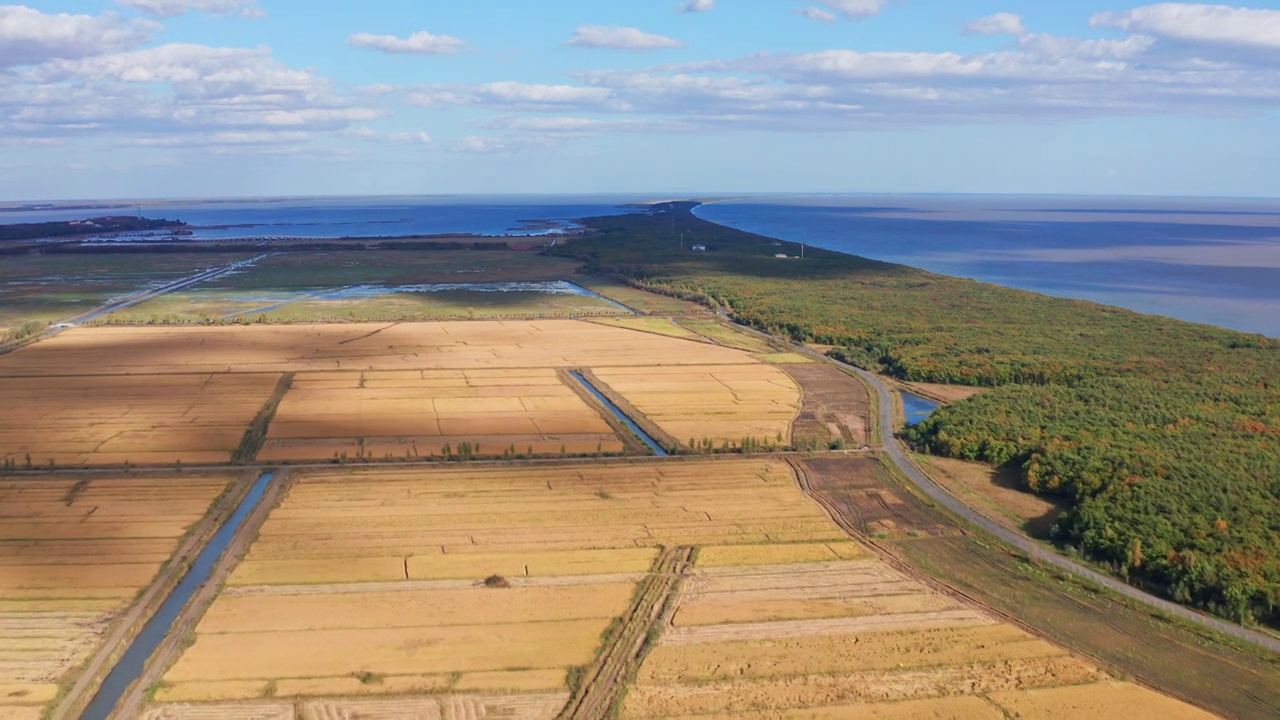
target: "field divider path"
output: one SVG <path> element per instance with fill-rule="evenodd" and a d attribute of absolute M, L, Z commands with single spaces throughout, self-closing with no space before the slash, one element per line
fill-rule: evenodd
<path fill-rule="evenodd" d="M 789 343 L 794 351 L 855 373 L 876 390 L 880 413 L 878 425 L 883 441 L 884 454 L 910 482 L 928 497 L 962 520 L 1002 543 L 1024 554 L 1033 561 L 1046 563 L 1057 569 L 1099 586 L 1183 621 L 1189 622 L 1274 653 L 1280 653 L 1280 638 L 1211 616 L 1156 596 L 1077 562 L 991 519 L 936 483 L 912 461 L 895 435 L 895 405 L 891 392 L 885 383 L 873 374 L 860 368 L 842 363 L 802 346 Z M 767 338 L 773 337 L 752 328 L 738 325 L 748 331 Z M 804 492 L 816 498 L 809 488 Z"/>
<path fill-rule="evenodd" d="M 560 720 L 595 720 L 608 717 L 620 700 L 626 685 L 635 674 L 658 633 L 662 631 L 672 611 L 681 582 L 693 564 L 694 547 L 682 546 L 664 549 L 655 561 L 651 571 L 638 586 L 633 603 L 594 661 L 585 669 L 579 686 L 559 716 Z"/>
<path fill-rule="evenodd" d="M 166 636 L 147 661 L 141 674 L 125 691 L 114 709 L 107 717 L 114 720 L 131 720 L 140 716 L 149 689 L 162 678 L 164 674 L 183 651 L 186 640 L 216 598 L 223 584 L 255 538 L 268 516 L 291 486 L 292 480 L 286 471 L 279 471 L 269 484 L 254 508 L 244 519 L 212 568 L 207 579 L 192 595 L 170 628 Z"/>
<path fill-rule="evenodd" d="M 232 488 L 222 494 L 200 522 L 186 537 L 174 552 L 151 584 L 114 625 L 111 631 L 101 640 L 98 650 L 88 661 L 75 682 L 50 714 L 51 720 L 67 720 L 78 716 L 97 690 L 110 667 L 181 580 L 181 569 L 212 539 L 217 529 L 227 520 L 249 492 L 253 478 L 247 478 L 236 482 Z"/>
<path fill-rule="evenodd" d="M 275 389 L 246 430 L 241 442 L 233 454 L 232 464 L 246 464 L 254 462 L 266 441 L 271 423 L 284 397 L 291 388 L 296 375 L 295 371 L 282 374 Z"/>

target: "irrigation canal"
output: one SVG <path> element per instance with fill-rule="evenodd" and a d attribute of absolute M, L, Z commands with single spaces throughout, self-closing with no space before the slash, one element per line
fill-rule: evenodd
<path fill-rule="evenodd" d="M 642 429 L 615 404 L 599 390 L 578 371 L 570 371 L 571 376 L 584 387 L 613 414 L 647 446 L 659 457 L 667 457 L 668 453 L 657 441 Z"/>
<path fill-rule="evenodd" d="M 257 479 L 238 507 L 201 551 L 190 568 L 111 670 L 89 704 L 80 716 L 81 720 L 107 720 L 126 691 L 141 675 L 148 661 L 169 633 L 175 621 L 194 593 L 208 580 L 213 568 L 245 519 L 256 507 L 275 478 L 275 472 L 266 472 Z"/>

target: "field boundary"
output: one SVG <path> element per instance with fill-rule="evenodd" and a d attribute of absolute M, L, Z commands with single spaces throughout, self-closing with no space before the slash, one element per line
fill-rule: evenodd
<path fill-rule="evenodd" d="M 650 448 L 629 428 L 606 407 L 585 387 L 572 376 L 573 370 L 566 368 L 557 368 L 556 375 L 561 383 L 570 389 L 605 421 L 623 443 L 626 452 L 638 455 L 652 455 Z M 584 373 L 581 368 L 577 372 Z"/>
<path fill-rule="evenodd" d="M 204 516 L 180 543 L 153 580 L 101 641 L 96 651 L 77 673 L 77 679 L 63 695 L 48 716 L 51 720 L 69 720 L 77 717 L 91 700 L 109 671 L 181 581 L 184 569 L 203 549 L 240 504 L 251 488 L 255 477 L 246 474 L 228 484 L 228 488 L 214 502 Z"/>
<path fill-rule="evenodd" d="M 286 372 L 280 377 L 276 387 L 246 430 L 240 444 L 232 455 L 232 464 L 246 464 L 254 462 L 258 454 L 265 444 L 271 423 L 284 397 L 291 388 L 296 372 Z"/>
<path fill-rule="evenodd" d="M 171 627 L 168 634 L 147 661 L 143 671 L 131 686 L 126 689 L 110 716 L 111 720 L 123 720 L 139 717 L 149 689 L 158 682 L 183 650 L 195 627 L 221 591 L 224 582 L 241 559 L 265 522 L 267 517 L 292 485 L 292 478 L 283 470 L 278 472 L 255 508 L 245 519 L 217 561 L 207 580 L 191 597 Z"/>
<path fill-rule="evenodd" d="M 674 449 L 678 450 L 683 447 L 681 443 L 638 410 L 632 403 L 610 386 L 595 375 L 591 369 L 584 368 L 579 371 L 587 381 L 611 402 L 615 404 L 622 412 L 644 432 L 660 444 L 670 452 Z"/>
<path fill-rule="evenodd" d="M 678 591 L 682 580 L 694 561 L 694 547 L 682 546 L 675 548 L 666 548 L 659 555 L 646 578 L 638 585 L 633 604 L 606 635 L 600 653 L 582 674 L 579 686 L 559 716 L 559 720 L 582 720 L 608 717 L 622 700 L 625 688 L 661 631 L 673 600 Z"/>

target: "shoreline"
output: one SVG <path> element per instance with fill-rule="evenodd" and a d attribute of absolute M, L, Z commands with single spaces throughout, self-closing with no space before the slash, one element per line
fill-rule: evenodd
<path fill-rule="evenodd" d="M 1043 260 L 1028 256 L 991 259 L 985 262 L 1025 262 L 1029 265 L 1022 283 L 1006 274 L 986 272 L 961 273 L 952 268 L 926 267 L 922 257 L 898 257 L 888 259 L 833 245 L 830 240 L 808 238 L 803 240 L 776 237 L 776 229 L 756 230 L 744 225 L 705 217 L 697 212 L 698 208 L 715 204 L 723 205 L 734 200 L 698 201 L 688 212 L 697 219 L 723 228 L 771 238 L 786 243 L 821 249 L 830 252 L 900 265 L 954 278 L 970 280 L 1060 299 L 1089 302 L 1146 315 L 1171 319 L 1280 340 L 1280 327 L 1272 328 L 1264 321 L 1280 316 L 1280 301 L 1258 296 L 1212 295 L 1193 295 L 1189 289 L 1172 285 L 1124 288 L 1103 284 L 1096 285 L 1096 289 L 1047 287 L 1037 280 L 1050 276 L 1031 271 L 1030 263 L 1056 262 L 1065 267 L 1080 267 L 1087 261 Z M 903 209 L 881 209 L 877 212 L 867 212 L 866 217 L 876 219 L 904 220 Z M 955 220 L 925 217 L 922 211 L 921 216 L 909 219 L 937 223 L 940 234 L 947 232 L 942 226 Z M 1194 263 L 1174 258 L 1165 262 L 1175 270 L 1201 267 Z M 1122 256 L 1086 262 L 1119 265 L 1136 261 Z M 1139 298 L 1148 297 L 1148 302 L 1125 302 L 1116 296 L 1126 294 Z M 956 256 L 975 255 L 974 265 L 982 263 L 972 251 L 960 248 L 955 251 Z M 1187 306 L 1169 308 L 1162 298 L 1178 299 Z M 1020 225 L 1016 220 L 986 220 L 993 225 Z M 855 224 L 861 217 L 849 217 L 849 234 L 858 232 Z M 1252 321 L 1233 325 L 1227 323 L 1224 318 L 1241 318 Z M 1223 288 L 1239 286 L 1224 279 L 1218 284 Z M 1155 223 L 1164 221 L 1148 218 L 1133 223 Z M 794 205 L 797 211 L 822 206 Z M 1061 219 L 1052 222 L 1085 222 L 1080 217 L 1073 220 Z M 1223 270 L 1230 270 L 1234 266 L 1212 265 Z M 1276 305 L 1275 312 L 1269 312 L 1269 305 Z M 1197 216 L 1195 211 L 1188 211 L 1187 216 Z M 1280 227 L 1276 227 L 1276 235 L 1280 237 Z M 1230 215 L 1224 211 L 1215 215 Z M 1154 264 L 1158 260 L 1144 260 Z"/>

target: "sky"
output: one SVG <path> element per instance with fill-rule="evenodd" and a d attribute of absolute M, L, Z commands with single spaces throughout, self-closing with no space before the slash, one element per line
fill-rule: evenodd
<path fill-rule="evenodd" d="M 418 194 L 591 193 L 1043 193 L 1280 197 L 1280 0 L 1241 6 L 1177 3 L 1136 4 L 1119 0 L 223 0 L 51 0 L 0 6 L 0 200 Z"/>

